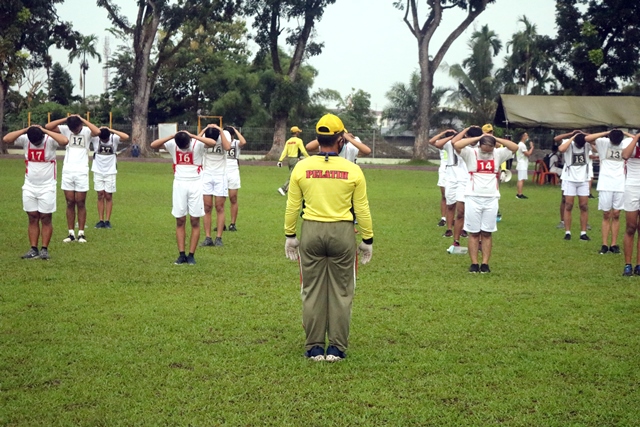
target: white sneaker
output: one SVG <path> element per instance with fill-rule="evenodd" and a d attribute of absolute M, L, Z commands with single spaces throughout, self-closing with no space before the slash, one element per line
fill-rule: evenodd
<path fill-rule="evenodd" d="M 75 241 L 75 239 L 74 235 L 70 234 L 70 235 L 62 241 L 65 243 L 67 243 Z"/>
<path fill-rule="evenodd" d="M 78 239 L 78 243 L 87 243 L 87 241 L 84 235 L 79 235 L 77 241 Z"/>
<path fill-rule="evenodd" d="M 565 229 L 565 226 L 564 221 L 560 221 L 556 227 L 558 229 Z"/>
<path fill-rule="evenodd" d="M 280 187 L 279 189 L 278 187 L 278 191 L 282 196 L 286 196 L 284 195 L 286 194 L 284 190 Z"/>

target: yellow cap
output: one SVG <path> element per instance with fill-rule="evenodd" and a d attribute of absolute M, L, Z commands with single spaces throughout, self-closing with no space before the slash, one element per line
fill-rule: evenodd
<path fill-rule="evenodd" d="M 331 114 L 326 114 L 320 119 L 316 125 L 316 134 L 321 135 L 331 136 L 346 131 L 346 130 L 342 121 L 338 116 Z"/>
<path fill-rule="evenodd" d="M 484 124 L 486 125 L 482 126 L 482 130 L 484 133 L 488 133 L 493 131 L 493 126 L 490 124 Z"/>
<path fill-rule="evenodd" d="M 293 126 L 293 128 L 292 126 L 290 130 L 291 132 L 292 133 L 301 133 L 302 131 L 299 127 L 295 126 Z"/>

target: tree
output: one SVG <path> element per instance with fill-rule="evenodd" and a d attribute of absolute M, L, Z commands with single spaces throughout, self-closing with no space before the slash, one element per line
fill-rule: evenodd
<path fill-rule="evenodd" d="M 36 68 L 46 62 L 48 49 L 52 44 L 64 49 L 72 48 L 77 40 L 78 34 L 72 31 L 69 23 L 60 22 L 55 12 L 55 5 L 63 0 L 14 0 L 9 2 L 3 2 L 0 8 L 0 39 L 0 134 L 3 128 L 5 100 L 10 87 L 19 80 L 27 68 Z M 0 138 L 0 152 L 6 153 L 6 147 Z"/>
<path fill-rule="evenodd" d="M 86 98 L 86 73 L 89 68 L 87 57 L 88 56 L 92 58 L 97 58 L 98 62 L 101 62 L 101 57 L 96 48 L 96 44 L 99 38 L 93 34 L 88 36 L 82 36 L 80 41 L 76 48 L 70 51 L 68 57 L 70 63 L 77 59 L 81 59 L 80 64 L 81 75 L 80 76 L 80 85 L 83 91 L 82 100 L 83 104 L 85 104 Z"/>
<path fill-rule="evenodd" d="M 493 58 L 499 53 L 502 45 L 495 32 L 489 29 L 485 24 L 480 31 L 475 31 L 472 35 L 468 45 L 471 50 L 471 55 L 463 61 L 462 65 L 455 64 L 449 68 L 449 75 L 458 82 L 458 89 L 452 94 L 451 99 L 457 102 L 468 114 L 465 121 L 474 125 L 482 125 L 492 120 L 497 106 L 497 99 L 502 89 L 503 83 L 493 75 Z"/>
<path fill-rule="evenodd" d="M 56 62 L 51 69 L 50 83 L 49 100 L 52 102 L 62 105 L 68 105 L 75 100 L 72 93 L 74 87 L 71 75 L 62 67 L 60 63 Z"/>
<path fill-rule="evenodd" d="M 618 90 L 620 81 L 630 81 L 639 68 L 640 60 L 640 33 L 638 29 L 637 18 L 640 14 L 640 2 L 623 0 L 591 0 L 586 9 L 577 6 L 587 2 L 579 0 L 557 0 L 556 11 L 557 37 L 550 51 L 554 57 L 553 74 L 562 86 L 564 94 L 583 95 L 603 95 L 610 91 Z"/>
<path fill-rule="evenodd" d="M 247 0 L 246 12 L 253 16 L 253 27 L 257 30 L 256 41 L 261 48 L 260 56 L 270 56 L 273 73 L 269 82 L 272 87 L 272 95 L 269 105 L 270 112 L 274 121 L 274 131 L 273 144 L 267 156 L 269 158 L 277 158 L 282 150 L 287 135 L 287 122 L 291 108 L 296 105 L 303 105 L 304 98 L 308 98 L 308 92 L 303 94 L 304 86 L 299 84 L 298 80 L 300 68 L 304 57 L 314 56 L 321 53 L 323 44 L 310 41 L 312 36 L 315 23 L 321 19 L 325 9 L 329 5 L 335 3 L 335 0 Z M 293 53 L 286 69 L 284 68 L 279 46 L 280 36 L 283 32 L 287 32 L 286 44 L 293 47 Z M 287 29 L 282 25 L 283 21 L 292 22 L 298 22 L 291 28 Z"/>
<path fill-rule="evenodd" d="M 347 97 L 344 102 L 343 109 L 339 114 L 347 129 L 352 128 L 355 130 L 368 130 L 374 128 L 376 124 L 376 119 L 371 110 L 370 94 L 360 89 L 358 90 L 352 89 L 352 92 Z"/>
<path fill-rule="evenodd" d="M 419 0 L 396 0 L 393 5 L 405 12 L 404 21 L 418 43 L 420 76 L 420 82 L 418 96 L 418 110 L 416 139 L 413 152 L 413 159 L 428 159 L 430 120 L 429 113 L 431 109 L 434 75 L 451 45 L 485 9 L 488 4 L 496 0 L 426 0 L 425 2 L 429 10 L 426 20 L 421 24 L 418 8 Z M 447 26 L 453 28 L 434 56 L 430 56 L 430 47 L 431 41 L 442 20 L 444 11 L 455 7 L 467 10 L 467 16 L 456 26 Z"/>
<path fill-rule="evenodd" d="M 131 24 L 120 12 L 120 8 L 110 0 L 97 0 L 97 5 L 106 9 L 113 24 L 121 31 L 132 38 L 133 58 L 132 91 L 133 95 L 132 112 L 132 141 L 140 145 L 142 155 L 148 155 L 150 151 L 147 141 L 148 110 L 150 97 L 161 69 L 176 52 L 190 41 L 193 33 L 201 27 L 206 30 L 208 26 L 220 21 L 230 21 L 236 10 L 234 0 L 184 0 L 176 4 L 166 0 L 137 0 L 138 12 L 135 24 Z M 151 55 L 155 45 L 156 54 L 152 60 Z"/>

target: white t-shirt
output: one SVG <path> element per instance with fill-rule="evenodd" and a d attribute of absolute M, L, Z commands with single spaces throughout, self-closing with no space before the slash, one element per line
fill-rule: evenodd
<path fill-rule="evenodd" d="M 339 156 L 344 158 L 349 161 L 353 163 L 356 163 L 357 158 L 359 151 L 359 149 L 350 142 L 346 141 L 348 142 L 343 146 L 343 148 L 339 154 Z"/>
<path fill-rule="evenodd" d="M 498 185 L 498 175 L 500 171 L 500 165 L 511 157 L 512 153 L 508 148 L 504 147 L 494 149 L 492 153 L 482 153 L 479 147 L 472 147 L 466 146 L 460 152 L 460 156 L 466 164 L 469 172 L 469 178 L 465 193 L 466 196 L 486 197 L 500 197 Z"/>
<path fill-rule="evenodd" d="M 597 186 L 597 191 L 605 191 L 624 192 L 625 179 L 624 167 L 625 163 L 622 154 L 623 149 L 631 143 L 632 139 L 628 138 L 623 139 L 621 143 L 617 146 L 613 145 L 608 138 L 598 138 L 595 142 L 596 148 L 599 154 L 600 162 L 600 169 Z"/>
<path fill-rule="evenodd" d="M 164 145 L 165 149 L 171 154 L 173 162 L 174 174 L 174 179 L 182 181 L 193 181 L 201 179 L 201 174 L 204 155 L 206 146 L 202 142 L 192 138 L 189 147 L 183 150 L 178 147 L 174 139 L 167 141 Z"/>
<path fill-rule="evenodd" d="M 562 176 L 562 180 L 576 182 L 587 182 L 590 180 L 589 173 L 589 165 L 591 164 L 591 160 L 589 157 L 591 151 L 590 144 L 586 143 L 582 149 L 578 149 L 573 141 L 568 148 L 563 154 L 564 166 Z"/>
<path fill-rule="evenodd" d="M 117 148 L 121 138 L 115 134 L 111 134 L 110 138 L 105 142 L 101 141 L 99 137 L 94 137 L 91 139 L 94 150 L 94 158 L 91 169 L 95 173 L 105 174 L 106 175 L 117 174 L 116 159 Z"/>
<path fill-rule="evenodd" d="M 226 166 L 227 172 L 232 171 L 239 168 L 239 162 L 238 164 L 241 149 L 239 144 L 240 140 L 234 139 L 231 143 L 231 148 L 227 151 L 226 156 L 227 154 L 226 161 Z"/>
<path fill-rule="evenodd" d="M 66 147 L 65 157 L 62 172 L 72 172 L 89 173 L 89 154 L 90 142 L 92 137 L 91 130 L 84 125 L 78 134 L 73 134 L 67 125 L 58 125 L 60 133 L 68 138 L 69 142 Z"/>
<path fill-rule="evenodd" d="M 218 137 L 215 147 L 205 147 L 204 164 L 204 168 L 205 172 L 211 175 L 222 175 L 226 174 L 227 155 L 227 151 L 223 149 L 221 137 Z M 231 137 L 228 131 L 224 131 L 228 141 L 231 141 Z"/>
<path fill-rule="evenodd" d="M 447 141 L 441 151 L 446 151 L 447 155 L 446 178 L 448 182 L 456 182 L 467 183 L 469 176 L 467 165 L 456 152 L 451 141 Z"/>
<path fill-rule="evenodd" d="M 529 150 L 527 148 L 526 143 L 522 141 L 518 143 L 518 149 L 516 153 L 517 162 L 516 169 L 517 170 L 528 170 L 528 166 L 529 162 L 528 158 L 524 153 Z"/>
<path fill-rule="evenodd" d="M 447 164 L 448 156 L 447 150 L 441 149 L 439 151 L 440 162 L 438 172 L 441 173 L 445 173 Z"/>
<path fill-rule="evenodd" d="M 57 141 L 47 135 L 44 136 L 44 141 L 38 146 L 31 144 L 26 134 L 23 134 L 16 139 L 15 146 L 23 146 L 26 165 L 25 180 L 25 184 L 37 186 L 49 185 L 56 181 L 56 150 L 59 145 Z"/>
<path fill-rule="evenodd" d="M 631 157 L 626 161 L 626 173 L 625 186 L 640 186 L 640 147 L 636 146 L 633 152 Z"/>

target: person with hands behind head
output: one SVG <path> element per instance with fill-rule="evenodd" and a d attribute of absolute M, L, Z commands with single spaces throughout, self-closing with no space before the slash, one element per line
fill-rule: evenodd
<path fill-rule="evenodd" d="M 76 240 L 74 231 L 77 211 L 78 235 L 77 241 L 82 244 L 87 242 L 84 232 L 86 221 L 86 196 L 89 189 L 89 153 L 91 138 L 99 135 L 100 131 L 98 127 L 78 115 L 71 115 L 67 117 L 52 121 L 45 126 L 46 129 L 62 134 L 70 141 L 67 145 L 63 164 L 61 188 L 64 192 L 66 201 L 66 214 L 68 229 L 68 237 L 62 241 L 68 243 Z"/>
<path fill-rule="evenodd" d="M 573 135 L 568 139 L 563 139 L 562 144 L 558 148 L 558 152 L 563 153 L 564 161 L 564 167 L 562 177 L 562 187 L 565 203 L 564 219 L 565 233 L 564 240 L 571 240 L 572 211 L 575 198 L 577 195 L 580 209 L 580 223 L 581 231 L 580 240 L 585 241 L 591 240 L 587 234 L 589 186 L 590 178 L 589 172 L 590 156 L 590 147 L 585 138 L 585 134 L 579 131 L 574 131 Z"/>
<path fill-rule="evenodd" d="M 623 207 L 625 211 L 625 216 L 626 222 L 623 240 L 623 249 L 625 261 L 623 276 L 640 275 L 640 237 L 634 246 L 635 237 L 640 229 L 640 133 L 637 133 L 626 147 L 622 150 L 622 156 L 625 161 L 626 167 L 626 175 L 624 191 Z M 636 249 L 636 266 L 632 269 L 632 259 L 634 248 Z"/>
<path fill-rule="evenodd" d="M 343 147 L 339 154 L 342 157 L 353 163 L 357 163 L 357 158 L 367 156 L 371 153 L 371 149 L 365 144 L 361 142 L 360 138 L 350 133 L 345 132 L 344 137 L 347 142 Z M 319 142 L 315 139 L 305 145 L 307 152 L 314 152 L 319 149 Z"/>
<path fill-rule="evenodd" d="M 598 209 L 603 212 L 602 227 L 602 244 L 599 254 L 609 253 L 620 254 L 620 249 L 617 243 L 619 228 L 620 211 L 624 206 L 625 170 L 625 162 L 622 155 L 623 150 L 631 141 L 634 136 L 618 129 L 614 129 L 610 131 L 587 135 L 584 139 L 594 147 L 599 154 L 600 162 L 600 169 L 597 186 L 597 190 L 599 194 Z M 611 245 L 608 245 L 609 234 L 611 237 Z"/>
<path fill-rule="evenodd" d="M 371 260 L 373 249 L 373 230 L 366 189 L 366 180 L 359 166 L 339 156 L 339 152 L 347 142 L 344 126 L 340 118 L 328 113 L 317 122 L 316 131 L 320 149 L 319 153 L 297 164 L 292 172 L 285 216 L 285 255 L 292 260 L 299 260 L 303 309 L 303 324 L 306 336 L 305 357 L 314 360 L 338 361 L 345 358 L 348 344 L 351 310 L 355 287 L 356 257 L 356 243 L 354 238 L 352 206 L 357 217 L 362 241 L 358 248 L 361 263 L 366 264 Z M 296 229 L 303 199 L 306 203 L 302 216 L 301 237 L 299 241 L 296 237 Z M 325 355 L 326 339 L 328 343 Z"/>
<path fill-rule="evenodd" d="M 498 202 L 500 197 L 499 184 L 500 165 L 509 158 L 517 151 L 518 147 L 514 142 L 487 134 L 458 140 L 454 144 L 455 149 L 466 164 L 469 172 L 469 178 L 465 193 L 465 208 L 464 227 L 469 234 L 468 251 L 471 260 L 470 273 L 490 273 L 489 263 L 492 250 L 492 233 L 497 231 L 497 225 Z M 482 264 L 478 265 L 478 252 L 480 239 L 482 239 Z M 496 148 L 496 143 L 502 144 L 502 148 Z"/>
<path fill-rule="evenodd" d="M 241 149 L 246 145 L 246 140 L 240 132 L 233 126 L 227 126 L 223 129 L 228 132 L 230 136 L 230 148 L 227 152 L 227 160 L 226 167 L 228 186 L 228 193 L 230 204 L 230 210 L 231 220 L 229 228 L 229 231 L 237 231 L 236 224 L 238 213 L 238 191 L 241 186 L 239 167 L 239 158 Z"/>
<path fill-rule="evenodd" d="M 116 191 L 116 180 L 117 168 L 116 164 L 117 148 L 121 140 L 125 141 L 129 139 L 129 134 L 105 127 L 101 127 L 99 136 L 92 138 L 92 142 L 94 151 L 94 157 L 91 169 L 94 174 L 94 188 L 97 193 L 97 204 L 99 220 L 94 228 L 104 228 L 108 229 L 112 228 L 110 220 L 113 206 L 113 195 Z"/>
<path fill-rule="evenodd" d="M 38 125 L 29 127 L 8 133 L 3 138 L 4 142 L 8 144 L 14 143 L 23 147 L 26 165 L 25 180 L 22 189 L 23 208 L 28 216 L 28 233 L 31 249 L 21 257 L 24 259 L 30 259 L 39 258 L 45 260 L 49 259 L 48 248 L 53 231 L 52 220 L 52 213 L 56 211 L 56 147 L 68 145 L 68 138 L 61 134 L 53 132 Z M 38 252 L 38 243 L 41 237 L 42 245 Z"/>
<path fill-rule="evenodd" d="M 282 186 L 278 188 L 278 192 L 283 196 L 285 196 L 289 188 L 290 177 L 293 169 L 298 162 L 301 156 L 309 157 L 309 155 L 305 148 L 302 140 L 298 137 L 303 131 L 295 125 L 290 130 L 293 136 L 286 141 L 284 145 L 283 150 L 277 164 L 278 167 L 282 167 L 282 163 L 285 158 L 288 158 L 289 177 Z"/>
<path fill-rule="evenodd" d="M 204 214 L 205 239 L 200 246 L 223 246 L 222 238 L 222 234 L 225 229 L 225 215 L 224 206 L 229 193 L 228 188 L 227 169 L 227 154 L 231 149 L 231 136 L 229 132 L 225 130 L 223 131 L 217 124 L 210 124 L 200 132 L 200 136 L 210 139 L 215 141 L 215 145 L 205 149 L 203 168 L 203 192 L 205 215 Z M 216 214 L 216 238 L 214 242 L 212 239 L 212 212 L 215 206 Z"/>
<path fill-rule="evenodd" d="M 172 214 L 176 219 L 176 237 L 179 255 L 174 264 L 178 265 L 186 263 L 192 265 L 196 263 L 194 255 L 197 247 L 200 233 L 200 219 L 204 214 L 204 208 L 202 178 L 202 169 L 205 147 L 212 147 L 216 146 L 216 140 L 201 136 L 197 136 L 185 131 L 181 131 L 173 135 L 155 140 L 150 144 L 150 148 L 157 149 L 163 147 L 172 157 L 174 174 L 172 204 Z M 191 231 L 188 256 L 185 254 L 186 238 L 186 217 L 188 213 L 190 217 Z"/>

